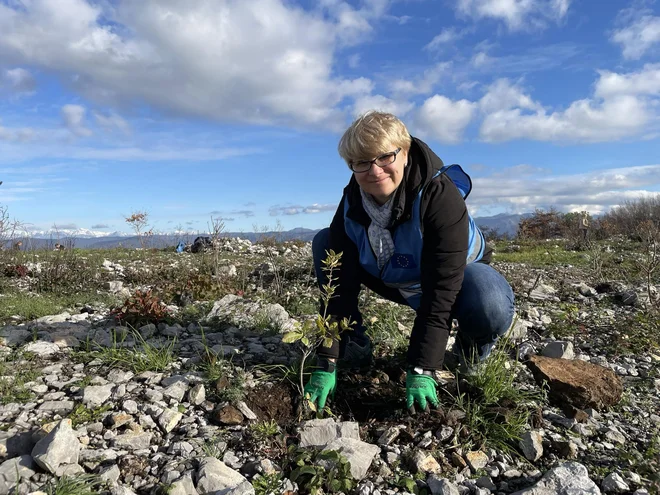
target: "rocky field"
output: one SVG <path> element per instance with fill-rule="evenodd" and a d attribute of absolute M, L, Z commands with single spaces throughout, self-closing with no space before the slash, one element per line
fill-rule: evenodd
<path fill-rule="evenodd" d="M 580 250 L 567 249 L 562 240 L 529 244 L 498 243 L 494 264 L 509 279 L 516 294 L 517 319 L 486 365 L 469 377 L 438 371 L 442 408 L 411 417 L 405 409 L 405 351 L 414 313 L 363 290 L 361 304 L 377 352 L 372 368 L 359 372 L 339 372 L 337 394 L 324 416 L 314 417 L 299 398 L 301 348 L 281 342 L 283 334 L 316 315 L 319 294 L 312 274 L 310 243 L 252 242 L 234 239 L 217 241 L 214 249 L 199 253 L 143 250 L 3 252 L 0 286 L 0 493 L 92 494 L 303 494 L 338 493 L 366 495 L 419 494 L 629 494 L 660 493 L 660 277 L 644 247 L 624 241 L 603 241 Z"/>

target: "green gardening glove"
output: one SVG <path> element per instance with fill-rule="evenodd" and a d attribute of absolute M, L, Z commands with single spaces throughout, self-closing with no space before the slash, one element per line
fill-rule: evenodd
<path fill-rule="evenodd" d="M 318 399 L 318 411 L 323 410 L 326 404 L 326 401 L 329 395 L 334 396 L 336 385 L 336 370 L 331 372 L 321 371 L 313 371 L 311 377 L 304 389 L 304 395 L 311 403 L 316 403 Z"/>
<path fill-rule="evenodd" d="M 417 402 L 422 410 L 429 411 L 427 400 L 434 408 L 439 405 L 436 388 L 436 382 L 431 376 L 422 374 L 414 374 L 409 370 L 406 380 L 406 389 L 407 407 L 410 413 L 415 414 L 415 402 Z"/>

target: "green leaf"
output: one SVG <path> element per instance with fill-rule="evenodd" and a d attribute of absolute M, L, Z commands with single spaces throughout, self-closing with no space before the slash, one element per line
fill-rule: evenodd
<path fill-rule="evenodd" d="M 298 478 L 300 474 L 300 468 L 297 468 L 293 470 L 290 475 L 289 478 L 292 482 L 295 482 Z"/>
<path fill-rule="evenodd" d="M 338 461 L 340 457 L 340 454 L 335 450 L 325 450 L 327 451 L 323 451 L 318 455 L 319 459 L 323 459 L 327 460 Z"/>
<path fill-rule="evenodd" d="M 317 474 L 315 466 L 302 466 L 299 470 L 299 474 L 302 475 L 306 474 L 315 475 Z"/>
<path fill-rule="evenodd" d="M 285 343 L 293 343 L 302 338 L 303 334 L 301 332 L 293 331 L 292 332 L 288 332 L 283 335 L 282 342 Z"/>
<path fill-rule="evenodd" d="M 326 337 L 328 338 L 324 338 L 323 342 L 323 346 L 327 348 L 328 348 L 332 347 L 333 343 L 333 339 L 330 337 Z"/>
<path fill-rule="evenodd" d="M 310 345 L 310 342 L 307 336 L 303 336 L 301 340 L 301 343 L 307 347 L 311 346 Z"/>

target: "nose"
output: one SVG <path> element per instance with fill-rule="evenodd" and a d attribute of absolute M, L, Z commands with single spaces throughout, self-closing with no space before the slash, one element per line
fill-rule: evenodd
<path fill-rule="evenodd" d="M 374 163 L 371 167 L 369 171 L 369 175 L 374 177 L 378 177 L 384 173 L 383 169 Z"/>

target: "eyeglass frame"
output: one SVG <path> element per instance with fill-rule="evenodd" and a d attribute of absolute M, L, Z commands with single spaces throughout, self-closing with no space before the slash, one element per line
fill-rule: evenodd
<path fill-rule="evenodd" d="M 401 146 L 394 151 L 382 154 L 372 160 L 362 160 L 358 162 L 353 163 L 349 163 L 349 168 L 355 173 L 366 173 L 370 171 L 374 165 L 375 165 L 381 168 L 391 165 L 396 161 L 398 154 L 402 149 Z M 393 153 L 393 158 L 391 162 L 385 165 L 378 165 L 377 162 L 380 159 Z M 362 171 L 358 171 L 354 170 L 353 166 L 360 164 L 366 164 L 370 164 L 369 168 Z"/>

